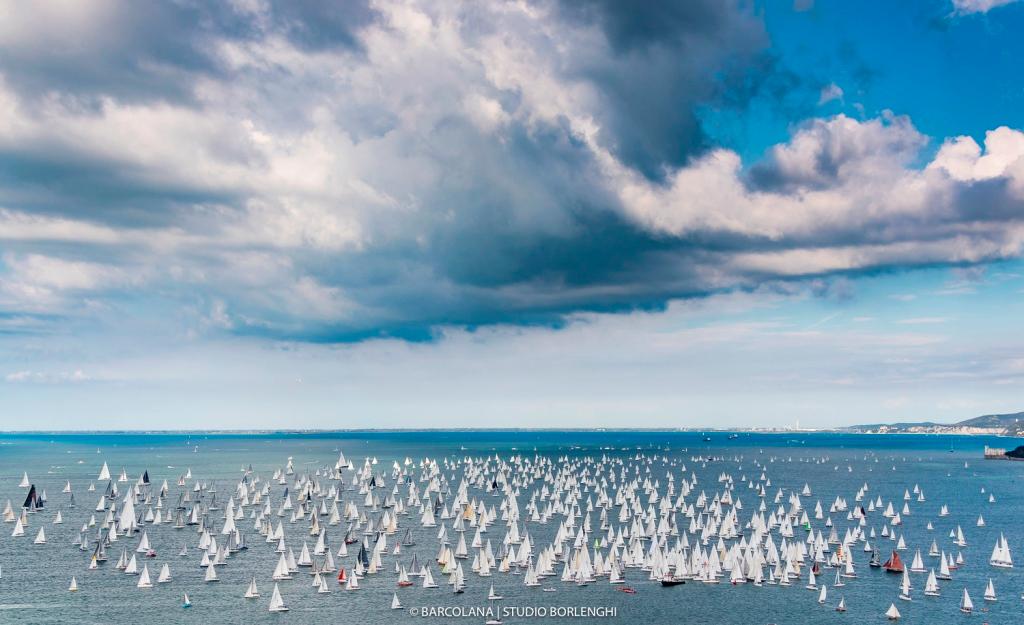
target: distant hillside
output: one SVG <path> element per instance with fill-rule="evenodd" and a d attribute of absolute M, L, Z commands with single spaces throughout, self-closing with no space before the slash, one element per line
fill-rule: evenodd
<path fill-rule="evenodd" d="M 985 415 L 947 424 L 931 422 L 876 424 L 869 424 L 852 426 L 844 429 L 850 431 L 868 433 L 949 433 L 972 434 L 990 434 L 1010 436 L 1024 436 L 1024 412 Z"/>
<path fill-rule="evenodd" d="M 962 421 L 957 425 L 962 425 L 972 427 L 997 428 L 1005 428 L 1018 432 L 1024 429 L 1024 412 L 1017 412 L 1019 413 L 985 415 Z"/>

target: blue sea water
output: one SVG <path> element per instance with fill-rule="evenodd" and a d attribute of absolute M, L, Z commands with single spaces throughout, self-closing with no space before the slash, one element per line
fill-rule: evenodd
<path fill-rule="evenodd" d="M 894 601 L 908 623 L 1024 623 L 1024 571 L 991 568 L 987 559 L 1000 532 L 1006 535 L 1015 557 L 1024 565 L 1024 463 L 981 460 L 983 445 L 1013 447 L 1024 441 L 981 437 L 807 433 L 727 435 L 655 431 L 426 431 L 224 434 L 190 433 L 0 434 L 0 505 L 9 499 L 18 510 L 27 490 L 17 487 L 23 472 L 48 496 L 46 511 L 34 514 L 24 537 L 11 537 L 12 523 L 0 524 L 0 623 L 359 623 L 484 623 L 485 617 L 425 617 L 412 614 L 419 607 L 487 607 L 487 588 L 493 583 L 505 607 L 609 607 L 616 615 L 605 617 L 506 617 L 505 623 L 617 623 L 804 624 L 884 621 L 883 612 Z M 961 550 L 966 562 L 942 587 L 941 598 L 923 597 L 924 574 L 912 574 L 914 602 L 897 601 L 899 577 L 867 567 L 868 554 L 854 548 L 859 577 L 830 592 L 828 606 L 817 605 L 817 594 L 796 583 L 788 587 L 691 583 L 666 589 L 638 569 L 626 569 L 626 582 L 637 594 L 624 594 L 603 579 L 580 588 L 549 578 L 554 594 L 523 586 L 522 577 L 498 573 L 486 579 L 467 572 L 467 592 L 454 596 L 433 565 L 440 589 L 396 588 L 395 556 L 386 557 L 384 572 L 364 578 L 360 591 L 317 595 L 304 571 L 280 586 L 290 612 L 274 615 L 267 611 L 277 553 L 253 530 L 248 516 L 238 524 L 247 533 L 250 549 L 233 555 L 219 571 L 221 583 L 204 584 L 194 528 L 146 527 L 158 557 L 147 561 L 154 578 L 162 563 L 170 563 L 174 580 L 148 590 L 136 589 L 137 578 L 113 569 L 121 545 L 134 549 L 137 536 L 115 544 L 107 564 L 87 572 L 88 555 L 71 544 L 106 484 L 96 483 L 97 493 L 85 491 L 106 461 L 115 479 L 123 466 L 134 480 L 146 469 L 157 486 L 166 478 L 175 501 L 177 477 L 190 468 L 194 479 L 216 484 L 221 500 L 230 495 L 248 464 L 266 480 L 292 456 L 297 473 L 333 464 L 340 450 L 359 467 L 365 458 L 377 458 L 381 472 L 406 458 L 452 458 L 543 454 L 549 457 L 620 457 L 628 463 L 639 453 L 680 460 L 709 497 L 722 489 L 717 477 L 724 472 L 734 477 L 743 522 L 755 511 L 759 499 L 739 481 L 761 474 L 754 462 L 763 463 L 772 482 L 767 503 L 771 508 L 775 490 L 798 491 L 807 483 L 814 493 L 802 501 L 810 511 L 818 500 L 826 510 L 838 495 L 853 505 L 855 492 L 867 482 L 870 496 L 902 507 L 904 490 L 920 485 L 927 501 L 909 501 L 911 511 L 900 530 L 910 548 L 901 555 L 908 564 L 916 547 L 925 553 L 934 538 L 944 550 L 956 549 L 947 534 L 960 524 L 969 544 Z M 402 518 L 399 536 L 410 526 L 417 543 L 397 558 L 404 563 L 416 552 L 423 563 L 432 561 L 437 551 L 436 529 L 421 528 L 415 515 Z M 549 545 L 559 524 L 557 516 L 546 524 L 526 524 L 537 546 Z M 287 543 L 297 552 L 309 537 L 305 520 L 292 524 L 285 521 Z M 967 587 L 978 610 L 969 617 L 957 611 L 962 588 Z M 251 576 L 256 574 L 262 597 L 252 602 L 241 597 Z M 992 604 L 981 600 L 987 579 L 992 578 L 1000 599 Z M 78 505 L 70 510 L 61 488 L 70 479 Z M 499 521 L 486 535 L 497 545 L 506 529 Z M 849 524 L 844 513 L 831 516 L 841 535 Z M 885 555 L 896 544 L 880 537 L 872 541 Z M 392 612 L 389 602 L 396 591 L 407 609 Z M 41 524 L 46 527 L 47 544 L 31 544 Z M 850 611 L 841 615 L 832 609 L 841 593 Z M 868 527 L 883 528 L 880 510 L 869 516 Z M 342 529 L 334 526 L 327 532 L 336 551 Z M 190 610 L 180 608 L 183 591 L 194 601 Z M 78 593 L 66 592 L 73 574 L 81 587 Z M 524 488 L 518 503 L 524 508 L 532 492 Z M 496 506 L 501 498 L 470 493 Z M 183 542 L 190 546 L 188 558 L 176 555 Z M 58 508 L 65 524 L 51 524 Z M 949 506 L 950 516 L 938 517 L 942 504 Z M 665 476 L 657 464 L 651 479 Z M 355 548 L 344 563 L 351 570 Z M 705 463 L 693 460 L 696 456 L 716 458 Z M 987 526 L 975 527 L 980 513 Z M 281 489 L 275 483 L 275 510 Z M 344 495 L 362 504 L 355 492 Z M 925 566 L 938 566 L 925 555 Z M 829 569 L 820 581 L 830 582 Z"/>

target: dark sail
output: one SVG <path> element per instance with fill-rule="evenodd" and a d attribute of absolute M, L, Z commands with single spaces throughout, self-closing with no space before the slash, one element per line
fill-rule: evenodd
<path fill-rule="evenodd" d="M 36 487 L 33 485 L 31 485 L 28 494 L 22 508 L 31 509 L 35 509 L 37 498 L 36 491 Z"/>

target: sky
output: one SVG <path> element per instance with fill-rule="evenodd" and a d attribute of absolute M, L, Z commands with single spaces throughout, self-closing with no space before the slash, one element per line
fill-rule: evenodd
<path fill-rule="evenodd" d="M 0 2 L 0 430 L 263 428 L 581 427 L 812 427 L 908 420 L 954 421 L 987 413 L 1024 411 L 1024 201 L 1024 2 L 989 0 L 882 2 L 667 0 L 633 4 L 602 0 L 402 0 L 171 2 Z"/>

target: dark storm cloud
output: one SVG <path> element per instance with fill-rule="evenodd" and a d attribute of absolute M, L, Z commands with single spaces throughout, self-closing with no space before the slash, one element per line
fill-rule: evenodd
<path fill-rule="evenodd" d="M 611 48 L 611 56 L 577 56 L 571 69 L 598 84 L 602 98 L 602 131 L 618 156 L 653 179 L 661 179 L 667 166 L 677 166 L 708 147 L 708 139 L 698 120 L 695 109 L 716 100 L 735 106 L 748 98 L 734 97 L 732 87 L 743 81 L 763 82 L 762 73 L 774 72 L 777 68 L 762 61 L 768 41 L 761 22 L 734 2 L 705 1 L 681 2 L 673 0 L 644 3 L 623 3 L 610 0 L 565 1 L 559 4 L 563 16 L 570 22 L 599 24 Z"/>

